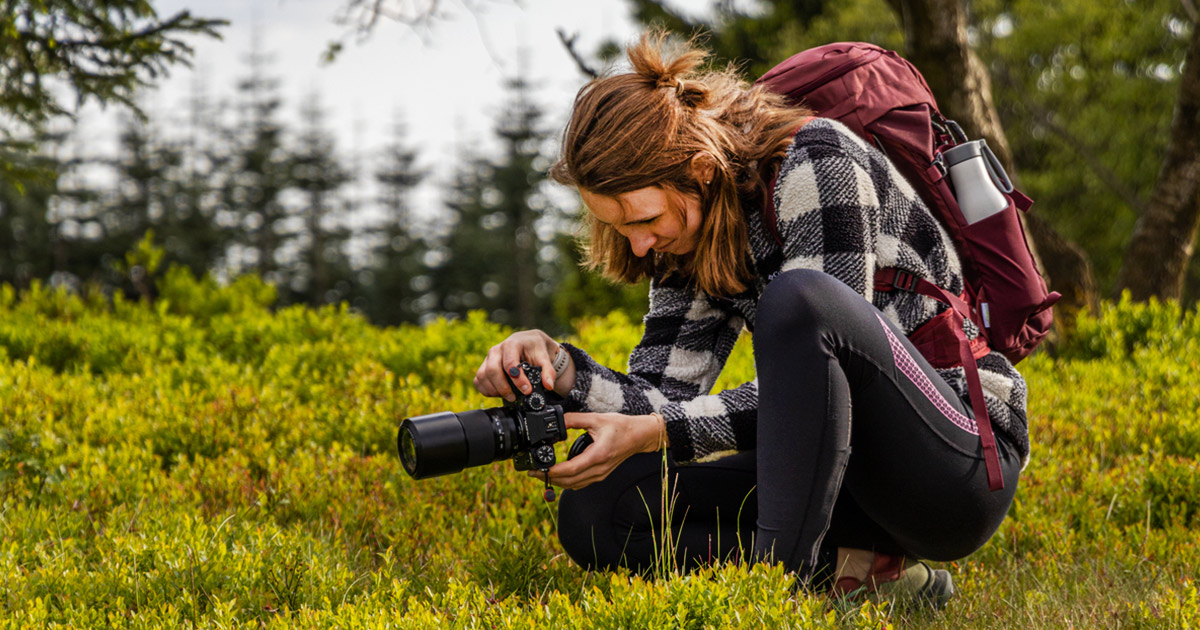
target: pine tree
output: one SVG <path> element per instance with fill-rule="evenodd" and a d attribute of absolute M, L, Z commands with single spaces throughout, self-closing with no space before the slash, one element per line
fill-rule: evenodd
<path fill-rule="evenodd" d="M 513 270 L 510 260 L 513 244 L 510 235 L 505 233 L 506 219 L 502 213 L 495 212 L 484 199 L 497 199 L 498 194 L 491 184 L 494 166 L 485 159 L 470 155 L 461 161 L 445 194 L 444 201 L 447 212 L 439 218 L 440 230 L 448 233 L 424 257 L 423 262 L 430 268 L 427 275 L 414 278 L 413 289 L 425 294 L 418 302 L 418 309 L 427 313 L 450 316 L 460 316 L 471 309 L 484 309 L 494 321 L 510 323 L 513 306 Z"/>
<path fill-rule="evenodd" d="M 182 153 L 163 138 L 160 131 L 152 122 L 127 116 L 119 132 L 117 156 L 105 160 L 115 176 L 115 185 L 101 197 L 99 220 L 103 229 L 102 239 L 92 244 L 102 250 L 101 259 L 111 261 L 98 267 L 102 284 L 121 287 L 135 296 L 153 298 L 151 285 L 137 272 L 127 279 L 112 263 L 120 261 L 124 253 L 132 250 L 148 231 L 157 228 L 165 232 L 179 233 L 173 206 L 175 181 L 172 176 L 182 162 Z"/>
<path fill-rule="evenodd" d="M 199 160 L 194 137 L 167 137 L 157 121 L 131 118 L 126 121 L 119 138 L 119 154 L 111 163 L 115 170 L 116 184 L 103 216 L 107 225 L 105 247 L 112 255 L 120 257 L 130 250 L 152 229 L 157 243 L 165 248 L 167 264 L 183 264 L 197 274 L 204 274 L 220 259 L 227 237 L 215 222 L 216 205 L 210 180 L 212 169 L 206 161 Z"/>
<path fill-rule="evenodd" d="M 38 145 L 27 140 L 36 137 L 50 120 L 73 115 L 73 107 L 64 103 L 73 100 L 76 105 L 92 100 L 101 104 L 116 103 L 141 113 L 135 101 L 137 90 L 148 85 L 177 63 L 188 64 L 194 49 L 184 35 L 218 36 L 217 29 L 227 21 L 192 17 L 188 11 L 181 11 L 169 18 L 161 18 L 148 0 L 107 0 L 103 2 L 79 2 L 72 0 L 9 0 L 0 16 L 0 93 L 0 113 L 7 123 L 0 127 L 0 174 L 24 180 L 34 175 L 28 168 L 30 161 L 21 159 Z"/>
<path fill-rule="evenodd" d="M 49 278 L 56 268 L 55 264 L 64 250 L 58 246 L 58 228 L 48 215 L 51 201 L 57 190 L 57 174 L 65 167 L 50 155 L 12 155 L 7 158 L 15 168 L 43 175 L 22 181 L 0 176 L 0 283 L 7 283 L 19 288 L 27 288 L 32 280 Z"/>
<path fill-rule="evenodd" d="M 297 300 L 315 305 L 338 302 L 350 295 L 349 277 L 352 270 L 343 249 L 350 233 L 344 224 L 344 204 L 337 194 L 352 178 L 338 160 L 332 138 L 323 126 L 323 113 L 316 94 L 312 94 L 300 111 L 304 125 L 295 151 L 289 162 L 294 186 L 301 192 L 301 200 L 294 214 L 301 219 L 304 227 L 300 242 L 299 263 L 290 286 Z"/>
<path fill-rule="evenodd" d="M 260 50 L 257 36 L 246 60 L 249 73 L 236 84 L 240 99 L 238 124 L 229 132 L 232 149 L 229 164 L 229 177 L 223 182 L 221 195 L 224 203 L 237 222 L 237 242 L 241 250 L 234 253 L 231 265 L 233 271 L 254 270 L 269 282 L 281 285 L 288 281 L 281 272 L 277 257 L 282 244 L 293 236 L 285 224 L 286 214 L 280 195 L 290 186 L 290 164 L 283 145 L 284 128 L 277 118 L 283 101 L 279 95 L 279 81 L 268 75 L 269 57 Z"/>
<path fill-rule="evenodd" d="M 511 262 L 514 279 L 515 324 L 523 328 L 534 327 L 548 320 L 538 314 L 545 306 L 537 288 L 540 283 L 537 254 L 539 246 L 534 205 L 544 208 L 544 197 L 539 194 L 539 189 L 545 178 L 544 170 L 535 169 L 535 162 L 541 155 L 548 133 L 540 127 L 543 112 L 531 99 L 528 83 L 519 77 L 508 83 L 512 96 L 507 111 L 502 114 L 496 128 L 496 135 L 502 140 L 505 154 L 504 159 L 494 170 L 492 181 L 500 196 L 496 211 L 502 214 L 511 230 L 513 245 Z"/>
<path fill-rule="evenodd" d="M 560 274 L 554 242 L 556 216 L 552 205 L 542 190 L 545 180 L 545 146 L 550 134 L 542 125 L 543 110 L 533 101 L 528 82 L 519 78 L 507 82 L 510 99 L 499 117 L 494 132 L 502 145 L 502 157 L 494 162 L 480 158 L 468 159 L 456 174 L 447 201 L 451 219 L 451 232 L 444 249 L 426 257 L 436 263 L 446 259 L 433 274 L 442 312 L 460 314 L 472 308 L 486 308 L 493 319 L 522 328 L 557 328 L 549 301 Z"/>
<path fill-rule="evenodd" d="M 229 177 L 230 154 L 219 123 L 220 108 L 212 105 L 208 99 L 207 85 L 203 79 L 196 79 L 187 103 L 186 135 L 178 141 L 181 161 L 173 176 L 175 183 L 171 227 L 162 233 L 162 243 L 172 261 L 187 265 L 197 275 L 219 270 L 226 262 L 227 250 L 234 235 L 232 226 L 221 223 L 232 218 L 220 202 L 221 182 Z"/>
<path fill-rule="evenodd" d="M 162 207 L 157 202 L 154 188 L 166 179 L 166 171 L 179 156 L 162 145 L 158 132 L 149 122 L 127 117 L 120 131 L 118 140 L 119 146 L 118 154 L 111 164 L 117 176 L 117 184 L 113 190 L 114 194 L 103 215 L 106 231 L 106 239 L 117 253 L 126 251 L 143 236 L 153 223 L 162 219 Z"/>
<path fill-rule="evenodd" d="M 381 220 L 373 233 L 379 244 L 373 248 L 372 281 L 366 289 L 370 295 L 367 311 L 369 318 L 377 324 L 394 324 L 417 321 L 416 294 L 413 284 L 424 269 L 421 259 L 426 249 L 411 204 L 411 194 L 428 174 L 417 165 L 417 152 L 406 144 L 407 128 L 397 116 L 391 142 L 384 148 L 380 168 L 373 173 L 380 190 L 376 205 L 382 212 Z"/>

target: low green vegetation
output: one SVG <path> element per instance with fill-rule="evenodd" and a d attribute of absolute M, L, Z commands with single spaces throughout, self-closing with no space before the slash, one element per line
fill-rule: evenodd
<path fill-rule="evenodd" d="M 394 453 L 395 427 L 407 415 L 492 405 L 472 390 L 471 379 L 486 350 L 509 331 L 482 318 L 380 330 L 346 309 L 293 307 L 272 313 L 273 289 L 250 277 L 223 288 L 173 269 L 160 281 L 155 303 L 82 298 L 37 287 L 19 296 L 8 288 L 0 293 L 0 628 L 294 628 L 878 628 L 882 627 L 977 628 L 1196 628 L 1200 623 L 1197 578 L 1200 532 L 1200 316 L 1171 304 L 1115 304 L 1084 320 L 1056 358 L 1039 354 L 1020 365 L 1029 380 L 1034 453 L 1010 517 L 988 545 L 968 559 L 948 564 L 961 594 L 944 613 L 900 610 L 887 602 L 835 606 L 819 594 L 790 595 L 790 581 L 779 567 L 726 565 L 685 576 L 649 577 L 586 573 L 560 553 L 552 508 L 543 502 L 537 483 L 502 463 L 415 483 L 404 474 Z M 620 314 L 580 322 L 576 340 L 610 365 L 623 366 L 641 327 Z M 742 340 L 719 386 L 736 384 L 753 373 L 748 339 Z"/>

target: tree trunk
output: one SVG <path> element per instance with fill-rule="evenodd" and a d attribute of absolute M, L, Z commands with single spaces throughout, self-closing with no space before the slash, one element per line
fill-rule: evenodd
<path fill-rule="evenodd" d="M 1200 223 L 1200 23 L 1195 23 L 1180 83 L 1180 90 L 1172 123 L 1168 148 L 1152 194 L 1135 226 L 1116 284 L 1116 294 L 1127 288 L 1134 300 L 1145 300 L 1153 296 L 1163 299 L 1180 299 L 1185 277 Z"/>
<path fill-rule="evenodd" d="M 922 73 L 939 102 L 939 107 L 948 117 L 957 121 L 971 137 L 983 137 L 1010 173 L 1015 176 L 1011 150 L 992 99 L 990 76 L 985 66 L 967 43 L 967 20 L 963 0 L 887 0 L 901 19 L 907 45 L 906 56 Z M 1046 222 L 1031 214 L 1023 216 L 1031 248 L 1052 289 L 1064 295 L 1055 310 L 1059 317 L 1056 323 L 1060 329 L 1073 320 L 1080 309 L 1097 305 L 1097 294 L 1091 267 L 1082 250 L 1062 237 Z"/>

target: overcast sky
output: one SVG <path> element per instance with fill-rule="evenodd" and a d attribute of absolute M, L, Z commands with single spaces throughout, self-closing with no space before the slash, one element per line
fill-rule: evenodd
<path fill-rule="evenodd" d="M 417 30 L 382 19 L 368 41 L 359 44 L 352 35 L 335 63 L 323 65 L 320 58 L 329 43 L 348 32 L 332 20 L 342 4 L 340 0 L 158 0 L 153 4 L 163 18 L 186 8 L 197 16 L 229 19 L 221 41 L 197 39 L 194 69 L 178 68 L 144 102 L 153 119 L 161 120 L 180 115 L 199 76 L 213 99 L 233 97 L 235 81 L 246 74 L 245 58 L 255 37 L 263 51 L 274 56 L 273 71 L 282 81 L 285 120 L 296 121 L 301 102 L 315 93 L 328 114 L 339 152 L 370 157 L 389 139 L 397 112 L 408 125 L 410 146 L 418 147 L 423 165 L 435 171 L 435 184 L 449 177 L 458 146 L 491 147 L 490 128 L 504 100 L 503 82 L 521 70 L 520 59 L 524 56 L 525 73 L 537 87 L 535 97 L 546 109 L 554 129 L 560 127 L 576 90 L 582 83 L 578 70 L 557 38 L 556 28 L 579 34 L 578 49 L 591 55 L 605 38 L 628 42 L 637 35 L 625 0 L 469 0 L 469 8 L 459 0 L 443 0 L 439 4 L 445 17 L 427 29 Z M 114 136 L 110 114 L 86 114 L 86 128 L 97 143 Z M 420 204 L 427 209 L 436 203 L 434 184 L 418 196 Z M 688 10 L 700 10 L 708 0 L 686 0 L 673 3 Z"/>

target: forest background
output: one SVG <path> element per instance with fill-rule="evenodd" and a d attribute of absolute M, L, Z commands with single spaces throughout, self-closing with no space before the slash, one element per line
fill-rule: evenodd
<path fill-rule="evenodd" d="M 267 50 L 250 49 L 232 101 L 211 102 L 200 89 L 186 105 L 186 117 L 158 120 L 138 110 L 138 91 L 174 65 L 188 62 L 192 43 L 221 33 L 221 16 L 158 16 L 147 2 L 17 2 L 6 19 L 3 112 L 8 120 L 0 147 L 0 280 L 22 290 L 38 279 L 56 286 L 153 296 L 144 268 L 123 257 L 148 231 L 166 250 L 167 261 L 225 280 L 256 273 L 278 288 L 279 305 L 346 303 L 379 325 L 420 322 L 480 309 L 499 323 L 565 332 L 573 318 L 623 307 L 635 315 L 645 309 L 644 287 L 619 288 L 579 271 L 574 233 L 580 208 L 544 179 L 569 103 L 543 104 L 529 78 L 515 74 L 507 84 L 507 104 L 495 115 L 493 155 L 463 150 L 442 188 L 437 212 L 415 213 L 412 192 L 430 176 L 422 147 L 411 144 L 402 120 L 381 155 L 348 155 L 335 139 L 316 98 L 300 104 L 300 123 L 284 122 L 285 102 Z M 715 2 L 702 19 L 680 12 L 667 3 L 630 0 L 629 9 L 638 22 L 704 36 L 718 65 L 733 61 L 752 79 L 797 50 L 835 40 L 867 40 L 903 52 L 923 71 L 949 117 L 958 119 L 973 137 L 986 137 L 1037 204 L 1028 218 L 1030 235 L 1053 287 L 1066 295 L 1059 317 L 1069 326 L 1077 309 L 1129 289 L 1137 300 L 1154 295 L 1193 304 L 1200 295 L 1200 265 L 1191 257 L 1200 213 L 1197 181 L 1200 159 L 1200 70 L 1184 61 L 1198 52 L 1194 0 L 1041 3 L 1021 0 L 896 0 Z M 113 154 L 73 151 L 71 122 L 75 98 L 128 105 Z M 344 2 L 341 16 L 361 37 L 438 20 L 437 3 L 369 3 Z M 562 53 L 577 60 L 580 84 L 619 56 L 621 41 L 594 50 L 577 50 L 565 32 Z M 373 180 L 374 199 L 355 195 L 362 178 Z M 333 42 L 327 54 L 335 68 L 342 43 Z"/>

